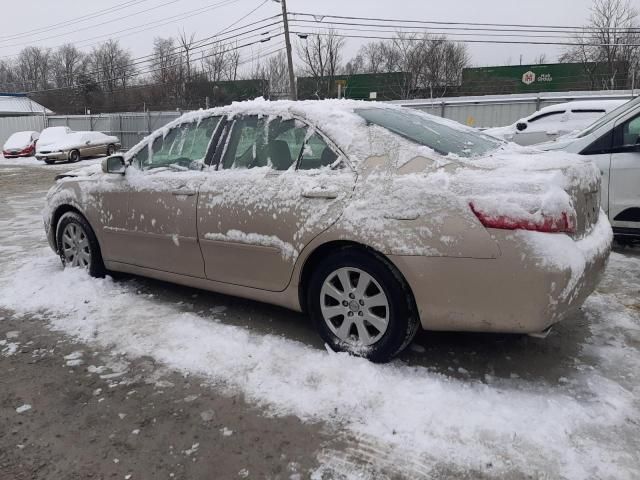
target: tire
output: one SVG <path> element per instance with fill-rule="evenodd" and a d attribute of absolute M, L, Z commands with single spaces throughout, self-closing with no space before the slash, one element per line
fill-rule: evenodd
<path fill-rule="evenodd" d="M 72 150 L 69 154 L 69 162 L 74 163 L 78 162 L 81 158 L 80 156 L 80 152 L 77 150 Z"/>
<path fill-rule="evenodd" d="M 343 351 L 366 358 L 374 362 L 387 362 L 407 347 L 417 332 L 419 323 L 412 295 L 400 273 L 381 256 L 352 247 L 346 247 L 327 257 L 311 275 L 307 292 L 307 303 L 312 320 L 322 339 L 335 351 Z M 348 287 L 343 287 L 343 281 L 348 282 Z"/>
<path fill-rule="evenodd" d="M 47 165 L 51 165 L 55 163 L 55 161 L 53 160 L 45 160 L 45 162 Z"/>
<path fill-rule="evenodd" d="M 101 254 L 100 248 L 95 234 L 86 219 L 81 215 L 75 212 L 67 212 L 61 216 L 56 228 L 56 245 L 62 262 L 64 267 L 76 267 L 85 268 L 92 277 L 104 277 L 106 272 Z"/>
<path fill-rule="evenodd" d="M 108 145 L 106 154 L 108 155 L 106 156 L 111 156 L 116 152 L 116 148 L 115 145 L 111 144 L 109 145 Z"/>

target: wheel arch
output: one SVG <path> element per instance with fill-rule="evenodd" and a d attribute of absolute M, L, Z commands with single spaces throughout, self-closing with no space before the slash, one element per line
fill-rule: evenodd
<path fill-rule="evenodd" d="M 414 294 L 407 280 L 397 267 L 382 253 L 364 244 L 358 242 L 347 240 L 333 240 L 318 246 L 307 256 L 300 271 L 298 286 L 298 297 L 302 313 L 307 311 L 307 290 L 312 273 L 327 255 L 341 249 L 356 249 L 369 255 L 377 259 L 386 265 L 402 285 L 405 290 L 410 297 L 411 305 L 416 315 L 418 311 L 416 305 Z"/>
<path fill-rule="evenodd" d="M 84 218 L 91 227 L 93 229 L 87 217 L 78 207 L 68 203 L 60 205 L 54 209 L 51 219 L 50 226 L 55 247 L 57 253 L 57 248 L 56 233 L 58 224 L 62 216 L 67 213 L 72 212 L 76 213 Z M 95 235 L 95 229 L 94 232 Z"/>

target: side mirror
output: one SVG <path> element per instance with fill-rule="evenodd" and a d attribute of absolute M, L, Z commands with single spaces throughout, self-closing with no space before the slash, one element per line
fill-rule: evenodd
<path fill-rule="evenodd" d="M 119 174 L 124 175 L 126 170 L 126 163 L 124 157 L 121 155 L 113 155 L 102 160 L 102 172 L 110 174 Z"/>
<path fill-rule="evenodd" d="M 527 129 L 528 125 L 528 124 L 524 122 L 520 122 L 516 124 L 516 129 L 519 131 L 523 131 Z"/>

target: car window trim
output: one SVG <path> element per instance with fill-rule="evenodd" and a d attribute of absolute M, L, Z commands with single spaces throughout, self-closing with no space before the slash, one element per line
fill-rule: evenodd
<path fill-rule="evenodd" d="M 558 115 L 562 115 L 567 113 L 566 109 L 561 111 L 559 109 L 558 111 L 548 112 L 541 114 L 527 120 L 527 123 L 531 123 L 551 116 Z"/>

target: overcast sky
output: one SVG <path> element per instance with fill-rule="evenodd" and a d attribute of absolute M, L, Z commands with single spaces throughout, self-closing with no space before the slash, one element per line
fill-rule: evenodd
<path fill-rule="evenodd" d="M 188 33 L 194 32 L 197 39 L 207 37 L 228 26 L 261 4 L 263 0 L 225 0 L 228 4 L 206 11 L 187 19 L 179 20 L 144 31 L 137 31 L 152 26 L 154 21 L 159 21 L 197 9 L 220 4 L 222 0 L 129 0 L 142 3 L 113 11 L 75 24 L 37 33 L 36 29 L 42 29 L 121 4 L 126 0 L 102 0 L 98 2 L 82 0 L 2 0 L 3 20 L 0 30 L 0 57 L 6 59 L 28 45 L 42 45 L 52 47 L 68 42 L 77 43 L 83 50 L 90 51 L 92 45 L 110 35 L 117 39 L 137 57 L 150 52 L 154 37 L 175 35 L 184 28 Z M 582 26 L 588 18 L 592 0 L 288 0 L 289 11 L 384 18 L 441 21 Z M 544 52 L 549 60 L 555 60 L 562 47 L 542 45 L 488 45 L 476 44 L 469 46 L 473 66 L 501 65 L 509 61 L 513 64 L 519 63 L 521 54 L 525 64 Z M 279 13 L 281 6 L 270 0 L 238 25 Z M 246 58 L 268 51 L 276 44 L 273 40 L 244 53 Z M 346 58 L 351 57 L 362 43 L 360 39 L 347 39 Z M 27 36 L 15 37 L 31 30 L 35 31 Z M 114 33 L 132 28 L 126 32 Z"/>

